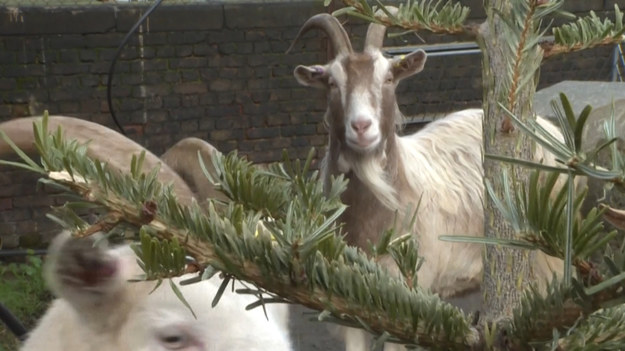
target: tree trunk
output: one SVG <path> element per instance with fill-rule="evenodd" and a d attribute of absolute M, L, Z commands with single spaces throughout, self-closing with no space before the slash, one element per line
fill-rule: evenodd
<path fill-rule="evenodd" d="M 479 28 L 478 42 L 483 52 L 483 106 L 485 111 L 483 124 L 484 150 L 486 154 L 508 155 L 516 158 L 529 159 L 532 152 L 531 140 L 512 126 L 500 104 L 511 110 L 522 119 L 533 118 L 533 108 L 531 102 L 535 91 L 537 67 L 533 73 L 532 81 L 525 85 L 514 95 L 509 94 L 510 88 L 519 85 L 514 82 L 528 72 L 519 75 L 511 74 L 511 70 L 519 72 L 533 63 L 526 62 L 542 58 L 542 50 L 536 47 L 519 62 L 520 58 L 505 51 L 510 32 L 518 29 L 507 27 L 495 10 L 507 16 L 511 14 L 511 7 L 508 0 L 492 0 L 484 2 L 488 15 L 487 21 Z M 487 244 L 484 260 L 484 272 L 482 288 L 484 303 L 483 319 L 493 321 L 511 317 L 513 309 L 518 305 L 530 273 L 531 252 Z M 510 176 L 514 175 L 518 181 L 527 184 L 526 170 L 484 158 L 485 182 L 490 182 L 498 197 L 503 198 L 504 191 L 501 177 L 503 170 L 507 169 Z M 485 192 L 485 236 L 491 238 L 512 238 L 516 235 Z M 534 31 L 533 23 L 525 23 L 528 31 Z M 522 46 L 524 42 L 521 38 L 518 43 Z"/>

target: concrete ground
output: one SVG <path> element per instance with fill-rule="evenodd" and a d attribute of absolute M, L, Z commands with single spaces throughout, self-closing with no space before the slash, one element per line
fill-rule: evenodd
<path fill-rule="evenodd" d="M 337 325 L 327 322 L 319 322 L 316 320 L 317 312 L 298 305 L 294 305 L 290 307 L 290 329 L 293 346 L 293 351 L 344 351 L 344 345 L 342 339 L 338 337 L 336 331 Z M 454 298 L 447 300 L 452 304 L 460 308 L 469 313 L 473 313 L 481 309 L 481 295 L 479 290 L 467 294 L 462 297 Z"/>
<path fill-rule="evenodd" d="M 290 306 L 290 326 L 291 338 L 293 342 L 293 351 L 344 351 L 343 341 L 337 337 L 333 331 L 337 326 L 331 323 L 316 321 L 317 312 L 298 305 Z"/>

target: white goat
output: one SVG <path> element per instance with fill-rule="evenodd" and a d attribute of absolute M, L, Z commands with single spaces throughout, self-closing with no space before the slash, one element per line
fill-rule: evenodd
<path fill-rule="evenodd" d="M 227 289 L 215 308 L 211 308 L 211 302 L 222 282 L 219 277 L 193 284 L 178 287 L 198 318 L 181 302 L 168 284 L 163 284 L 154 291 L 155 282 L 127 282 L 142 273 L 133 251 L 127 246 L 110 249 L 94 246 L 94 241 L 89 239 L 73 239 L 65 231 L 53 241 L 45 268 L 47 282 L 58 297 L 23 345 L 22 351 L 56 351 L 79 350 L 104 351 L 163 351 L 167 350 L 220 351 L 248 350 L 253 351 L 288 351 L 292 349 L 288 336 L 288 305 L 267 305 L 267 318 L 261 308 L 246 312 L 245 306 L 255 301 L 254 297 L 239 295 Z M 190 275 L 175 279 L 176 284 Z"/>
<path fill-rule="evenodd" d="M 347 242 L 365 249 L 368 241 L 377 242 L 379 235 L 396 223 L 405 223 L 406 215 L 411 216 L 418 204 L 414 226 L 411 230 L 417 237 L 420 254 L 425 260 L 418 274 L 419 285 L 447 298 L 478 291 L 482 275 L 482 246 L 438 241 L 438 235 L 466 235 L 481 236 L 484 232 L 482 146 L 482 110 L 474 109 L 457 112 L 431 123 L 416 134 L 401 137 L 396 134 L 396 127 L 404 119 L 396 102 L 395 90 L 399 81 L 421 71 L 426 61 L 425 51 L 417 50 L 402 57 L 387 59 L 380 50 L 385 33 L 385 26 L 370 24 L 367 34 L 363 53 L 354 52 L 347 34 L 337 19 L 327 14 L 312 16 L 303 26 L 296 39 L 312 28 L 318 28 L 325 32 L 333 46 L 335 57 L 325 65 L 297 66 L 293 73 L 300 84 L 327 90 L 327 106 L 325 121 L 329 128 L 329 143 L 322 167 L 323 180 L 328 184 L 331 176 L 343 173 L 349 180 L 348 187 L 341 200 L 349 206 L 342 217 Z M 542 283 L 563 269 L 561 261 L 538 252 L 533 263 L 534 277 Z M 538 148 L 535 158 L 549 164 L 555 164 L 554 157 Z M 555 135 L 562 136 L 555 127 L 540 117 L 538 122 Z M 348 350 L 360 350 L 364 344 L 357 344 L 348 342 Z M 394 264 L 386 262 L 388 268 L 395 269 Z M 396 212 L 399 217 L 394 223 Z"/>

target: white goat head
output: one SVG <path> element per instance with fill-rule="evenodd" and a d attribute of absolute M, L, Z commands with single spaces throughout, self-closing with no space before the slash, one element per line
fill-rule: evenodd
<path fill-rule="evenodd" d="M 31 333 L 20 351 L 79 351 L 232 351 L 237 350 L 260 351 L 291 351 L 292 347 L 288 335 L 288 305 L 272 305 L 263 310 L 245 311 L 245 307 L 256 301 L 256 297 L 225 291 L 219 303 L 213 307 L 211 303 L 223 282 L 218 276 L 193 284 L 183 285 L 179 282 L 198 275 L 187 275 L 172 279 L 191 308 L 187 308 L 180 300 L 174 290 L 164 284 L 159 286 L 149 281 L 128 282 L 143 274 L 133 250 L 127 245 L 111 248 L 104 246 L 104 241 L 91 238 L 72 238 L 68 232 L 62 232 L 52 243 L 44 268 L 46 279 L 51 289 L 59 298 L 55 300 L 35 329 Z"/>
<path fill-rule="evenodd" d="M 295 68 L 294 75 L 300 84 L 327 90 L 328 109 L 326 113 L 326 122 L 330 126 L 331 137 L 336 139 L 342 146 L 342 152 L 361 154 L 381 152 L 388 137 L 394 134 L 397 119 L 401 118 L 396 101 L 395 90 L 399 81 L 422 70 L 426 60 L 425 51 L 417 50 L 405 56 L 391 59 L 386 58 L 380 50 L 385 34 L 386 27 L 374 23 L 369 26 L 365 41 L 365 50 L 361 53 L 354 52 L 346 31 L 335 17 L 328 14 L 319 14 L 308 19 L 300 30 L 294 42 L 306 32 L 314 28 L 320 29 L 326 33 L 332 45 L 336 56 L 328 64 L 308 66 L 300 65 Z"/>

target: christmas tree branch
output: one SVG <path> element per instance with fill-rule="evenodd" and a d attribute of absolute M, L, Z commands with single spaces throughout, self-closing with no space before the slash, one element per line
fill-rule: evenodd
<path fill-rule="evenodd" d="M 557 27 L 552 29 L 554 36 L 554 41 L 550 43 L 543 43 L 544 57 L 551 57 L 559 54 L 577 51 L 604 45 L 615 45 L 625 41 L 625 27 L 623 21 L 623 14 L 620 10 L 617 4 L 614 4 L 614 11 L 615 21 L 613 22 L 607 18 L 602 21 L 592 10 L 587 17 L 579 18 L 574 22 Z"/>
<path fill-rule="evenodd" d="M 271 294 L 272 300 L 296 303 L 321 311 L 319 319 L 365 329 L 386 341 L 450 350 L 483 349 L 488 347 L 486 328 L 472 326 L 463 313 L 405 279 L 394 278 L 361 252 L 345 245 L 333 223 L 343 207 L 338 198 L 345 185 L 342 179 L 336 179 L 327 198 L 319 182 L 306 175 L 309 164 L 287 163 L 261 171 L 234 154 L 217 158 L 215 164 L 218 175 L 215 180 L 221 189 L 232 201 L 227 204 L 212 202 L 204 209 L 194 202 L 186 206 L 179 204 L 171 187 L 158 183 L 156 170 L 142 173 L 141 156 L 133 158 L 130 174 L 120 174 L 103 163 L 89 159 L 84 145 L 64 140 L 61 132 L 47 134 L 45 117 L 35 128 L 37 147 L 41 151 L 42 167 L 22 153 L 24 163 L 14 164 L 47 176 L 51 182 L 106 210 L 94 224 L 77 224 L 76 235 L 86 235 L 122 224 L 129 224 L 145 233 L 177 243 L 196 259 L 201 269 L 212 267 L 225 272 L 227 276 L 254 284 L 259 294 Z M 574 261 L 581 278 L 566 289 L 554 281 L 546 294 L 533 290 L 528 293 L 512 319 L 496 322 L 499 339 L 505 339 L 510 349 L 523 349 L 532 342 L 548 342 L 553 336 L 553 331 L 564 334 L 580 319 L 623 299 L 625 256 L 608 261 L 611 272 L 603 273 L 580 258 Z M 546 217 L 556 227 L 541 227 L 532 221 L 543 221 L 538 215 L 548 210 L 538 207 L 527 228 L 534 228 L 539 235 L 526 235 L 526 242 L 558 256 L 563 252 L 558 238 L 546 234 L 562 226 Z M 588 256 L 603 238 L 584 243 L 584 233 L 595 233 L 594 217 L 588 223 L 580 225 L 580 233 L 573 242 L 576 252 Z M 391 250 L 401 267 L 406 261 L 407 251 L 414 253 L 414 245 Z M 158 265 L 165 273 L 152 270 L 159 279 L 176 271 L 162 262 Z M 532 197 L 552 193 L 548 188 L 539 188 L 536 176 Z M 528 204 L 544 202 L 543 198 L 529 199 Z M 556 215 L 560 207 L 546 203 Z"/>
<path fill-rule="evenodd" d="M 333 15 L 337 16 L 345 14 L 390 27 L 402 28 L 404 34 L 425 30 L 438 34 L 463 35 L 469 38 L 476 38 L 479 34 L 479 23 L 465 23 L 469 13 L 470 9 L 450 0 L 444 3 L 431 0 L 409 1 L 396 7 L 383 5 L 380 1 L 376 0 L 377 6 L 371 6 L 364 0 L 342 0 L 347 7 L 335 11 Z M 549 58 L 561 54 L 593 48 L 598 46 L 615 45 L 625 41 L 622 12 L 615 3 L 615 22 L 608 19 L 601 20 L 592 10 L 589 16 L 579 19 L 575 22 L 551 29 L 554 35 L 553 39 L 542 39 L 536 44 L 542 48 L 544 58 Z M 528 26 L 535 15 L 542 17 L 559 10 L 564 1 L 560 0 L 551 1 L 539 0 L 530 0 L 526 2 L 514 2 L 515 6 L 529 6 L 529 12 L 515 10 L 514 13 L 526 13 L 526 24 L 520 28 L 525 29 L 522 38 L 527 38 Z M 518 45 L 519 53 L 528 45 Z M 329 5 L 330 1 L 326 0 L 324 4 Z"/>
<path fill-rule="evenodd" d="M 85 146 L 71 141 L 64 141 L 61 132 L 51 135 L 47 134 L 45 117 L 35 128 L 43 165 L 38 167 L 31 159 L 25 159 L 23 166 L 48 176 L 49 180 L 106 210 L 95 226 L 98 231 L 122 223 L 129 224 L 161 239 L 177 241 L 204 268 L 211 266 L 235 278 L 251 283 L 262 292 L 277 295 L 290 302 L 300 304 L 322 312 L 319 319 L 331 318 L 343 324 L 365 329 L 392 342 L 444 348 L 451 350 L 463 350 L 479 340 L 478 332 L 470 326 L 462 312 L 433 295 L 393 277 L 360 251 L 345 245 L 334 224 L 343 207 L 337 199 L 344 182 L 340 179 L 335 180 L 336 195 L 326 198 L 319 182 L 302 173 L 290 173 L 289 169 L 303 172 L 306 168 L 284 166 L 262 172 L 234 155 L 219 157 L 216 162 L 224 172 L 219 175 L 220 185 L 236 200 L 228 204 L 210 202 L 206 209 L 193 202 L 188 207 L 178 203 L 171 187 L 161 185 L 156 178 L 158 173 L 154 170 L 146 174 L 141 171 L 141 157 L 134 158 L 130 174 L 120 174 L 105 164 L 87 157 Z M 274 207 L 258 205 L 268 196 L 282 196 Z M 91 227 L 77 229 L 78 235 L 87 235 L 97 230 Z"/>
<path fill-rule="evenodd" d="M 519 28 L 522 28 L 514 57 L 515 58 L 512 70 L 512 82 L 508 97 L 508 109 L 512 111 L 515 110 L 516 96 L 518 89 L 519 81 L 521 76 L 520 67 L 523 57 L 523 53 L 527 48 L 530 33 L 534 33 L 532 29 L 534 20 L 533 18 L 536 12 L 536 8 L 539 3 L 535 0 L 531 0 L 529 6 L 529 8 L 526 12 L 523 19 L 523 25 Z M 508 125 L 503 127 L 504 132 L 510 131 L 512 127 L 512 123 L 509 118 L 504 120 L 504 124 Z"/>
<path fill-rule="evenodd" d="M 405 33 L 414 32 L 421 30 L 427 30 L 433 33 L 442 34 L 465 34 L 474 37 L 476 33 L 475 28 L 464 24 L 469 13 L 469 8 L 462 6 L 458 3 L 454 4 L 451 0 L 444 2 L 432 0 L 413 1 L 409 1 L 404 4 L 400 4 L 397 8 L 389 6 L 384 6 L 380 1 L 376 1 L 378 6 L 370 6 L 366 0 L 342 0 L 348 6 L 332 13 L 335 16 L 345 14 L 377 23 L 382 24 L 388 27 L 397 27 L 403 29 Z M 327 6 L 330 1 L 326 1 Z"/>
<path fill-rule="evenodd" d="M 617 307 L 598 311 L 592 314 L 586 319 L 579 322 L 577 327 L 569 335 L 565 335 L 557 344 L 560 350 L 621 350 L 625 342 L 625 307 L 622 305 Z"/>

